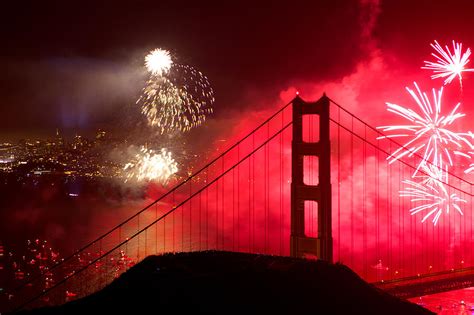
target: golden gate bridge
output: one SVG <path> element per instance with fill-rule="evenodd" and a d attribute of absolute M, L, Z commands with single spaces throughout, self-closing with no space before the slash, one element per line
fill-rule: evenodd
<path fill-rule="evenodd" d="M 47 305 L 59 305 L 71 299 L 83 297 L 103 288 L 138 261 L 149 255 L 173 252 L 220 250 L 322 259 L 347 265 L 367 281 L 400 297 L 411 297 L 472 286 L 474 282 L 472 199 L 472 183 L 451 173 L 447 190 L 465 200 L 464 217 L 454 213 L 441 217 L 437 225 L 421 221 L 419 216 L 409 214 L 413 202 L 399 195 L 403 187 L 402 179 L 411 175 L 423 158 L 417 155 L 390 163 L 387 158 L 401 146 L 391 138 L 381 139 L 379 131 L 325 95 L 316 102 L 306 102 L 298 96 L 196 172 L 177 184 L 153 202 L 107 232 L 59 262 L 46 268 L 40 276 L 26 281 L 14 290 L 5 307 L 8 311 Z M 52 274 L 62 275 L 55 283 L 45 286 Z M 416 205 L 423 205 L 423 201 L 416 201 Z"/>

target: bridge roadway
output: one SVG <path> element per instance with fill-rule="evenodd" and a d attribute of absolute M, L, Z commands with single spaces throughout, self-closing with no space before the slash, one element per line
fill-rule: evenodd
<path fill-rule="evenodd" d="M 403 278 L 396 280 L 375 282 L 374 285 L 382 290 L 398 297 L 405 299 L 426 295 L 461 289 L 474 286 L 474 267 L 466 268 L 440 272 L 410 277 Z"/>

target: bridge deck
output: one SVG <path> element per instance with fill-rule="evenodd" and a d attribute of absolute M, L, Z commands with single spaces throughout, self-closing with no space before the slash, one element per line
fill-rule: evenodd
<path fill-rule="evenodd" d="M 374 283 L 375 286 L 391 294 L 405 299 L 409 298 L 455 290 L 474 286 L 474 267 L 448 271 L 429 274 L 412 277 L 403 278 L 398 280 L 378 282 Z"/>

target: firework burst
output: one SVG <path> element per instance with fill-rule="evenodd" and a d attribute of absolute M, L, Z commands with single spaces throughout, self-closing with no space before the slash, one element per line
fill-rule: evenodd
<path fill-rule="evenodd" d="M 425 65 L 422 69 L 433 70 L 434 73 L 431 77 L 432 79 L 445 78 L 444 85 L 451 83 L 453 79 L 457 76 L 459 80 L 462 88 L 462 72 L 472 72 L 474 69 L 470 69 L 466 68 L 472 51 L 468 48 L 463 54 L 462 49 L 462 43 L 456 43 L 453 40 L 453 53 L 446 44 L 445 49 L 435 40 L 434 43 L 430 44 L 431 46 L 438 54 L 432 52 L 432 56 L 436 58 L 436 61 L 424 61 Z"/>
<path fill-rule="evenodd" d="M 150 52 L 145 58 L 145 65 L 148 71 L 153 75 L 161 76 L 168 73 L 173 63 L 169 52 L 165 50 L 159 49 L 155 49 Z"/>
<path fill-rule="evenodd" d="M 133 161 L 126 164 L 124 168 L 126 175 L 125 183 L 126 182 L 134 179 L 138 181 L 157 181 L 166 184 L 170 177 L 178 171 L 177 162 L 173 159 L 172 154 L 163 148 L 158 154 L 153 150 L 142 147 L 139 153 L 135 157 Z"/>
<path fill-rule="evenodd" d="M 204 122 L 207 115 L 212 113 L 212 105 L 214 102 L 214 93 L 210 84 L 206 76 L 192 67 L 175 63 L 170 60 L 170 62 L 163 62 L 164 57 L 157 57 L 158 61 L 150 63 L 150 67 L 147 66 L 152 74 L 143 89 L 142 94 L 136 102 L 141 105 L 142 112 L 146 117 L 149 125 L 158 128 L 161 133 L 177 131 L 184 132 L 198 126 Z M 159 71 L 154 71 L 150 69 L 158 69 Z M 153 73 L 161 73 L 157 76 Z M 151 64 L 155 64 L 158 66 L 151 66 Z M 152 55 L 152 51 L 147 57 Z"/>
<path fill-rule="evenodd" d="M 472 144 L 464 134 L 451 131 L 452 125 L 455 121 L 466 115 L 457 112 L 460 102 L 448 114 L 443 114 L 441 101 L 442 97 L 443 87 L 438 91 L 433 90 L 433 102 L 431 102 L 426 93 L 422 92 L 415 82 L 416 92 L 408 88 L 406 88 L 422 112 L 418 113 L 414 110 L 390 103 L 386 103 L 388 107 L 388 111 L 404 118 L 411 123 L 404 125 L 383 126 L 377 127 L 385 132 L 397 132 L 393 134 L 379 137 L 377 139 L 390 138 L 410 138 L 403 146 L 394 151 L 387 159 L 392 163 L 406 156 L 410 157 L 419 152 L 422 156 L 422 161 L 420 162 L 413 175 L 414 177 L 421 166 L 427 161 L 438 167 L 447 163 L 450 167 L 454 164 L 452 154 L 468 158 L 471 157 L 463 151 L 474 148 Z"/>
<path fill-rule="evenodd" d="M 463 214 L 460 204 L 467 202 L 454 193 L 450 193 L 447 188 L 448 184 L 448 175 L 447 170 L 443 170 L 433 165 L 429 166 L 429 167 L 424 164 L 422 167 L 423 175 L 419 176 L 420 181 L 418 182 L 411 180 L 404 180 L 403 183 L 407 186 L 404 190 L 400 191 L 400 197 L 410 197 L 412 202 L 423 203 L 420 205 L 416 206 L 409 211 L 412 216 L 422 212 L 426 213 L 420 222 L 425 222 L 428 218 L 432 217 L 432 223 L 436 225 L 440 217 L 444 212 L 448 216 L 452 208 L 461 215 Z"/>

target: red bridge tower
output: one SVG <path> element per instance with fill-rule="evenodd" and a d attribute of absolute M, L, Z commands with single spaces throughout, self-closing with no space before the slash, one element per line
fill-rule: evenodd
<path fill-rule="evenodd" d="M 316 102 L 305 102 L 298 95 L 293 101 L 293 125 L 291 203 L 291 240 L 290 249 L 292 257 L 302 257 L 306 254 L 315 255 L 320 259 L 332 262 L 333 258 L 333 253 L 331 199 L 330 166 L 329 108 L 329 99 L 325 95 Z M 313 201 L 317 203 L 318 219 L 318 238 L 305 236 L 305 201 Z M 312 143 L 303 142 L 303 115 L 319 115 L 319 141 Z M 318 156 L 318 185 L 304 185 L 304 156 Z"/>

